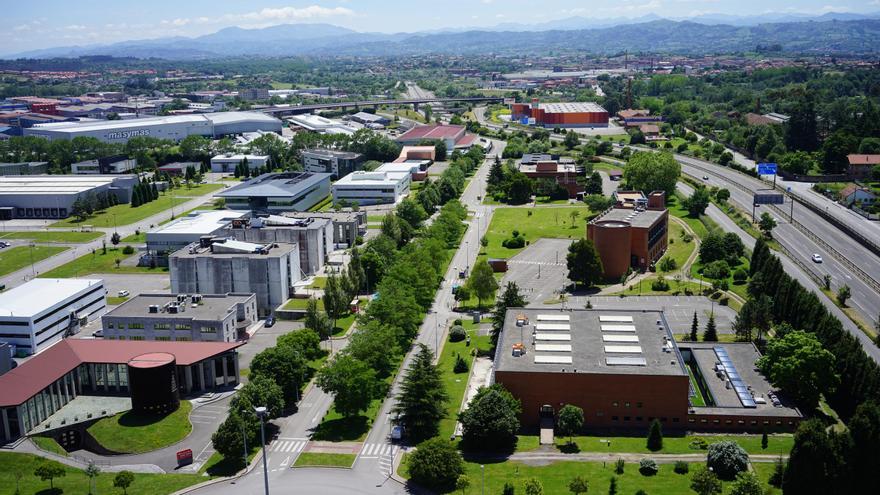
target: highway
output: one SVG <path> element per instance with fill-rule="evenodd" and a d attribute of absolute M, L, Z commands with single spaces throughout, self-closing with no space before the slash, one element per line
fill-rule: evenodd
<path fill-rule="evenodd" d="M 482 103 L 503 101 L 502 97 L 426 97 L 422 98 L 413 98 L 378 100 L 348 101 L 302 105 L 292 105 L 288 104 L 271 106 L 257 110 L 272 116 L 279 116 L 292 115 L 312 112 L 316 110 L 331 109 L 339 109 L 355 107 L 365 107 L 385 105 L 416 105 L 432 103 L 461 102 Z"/>

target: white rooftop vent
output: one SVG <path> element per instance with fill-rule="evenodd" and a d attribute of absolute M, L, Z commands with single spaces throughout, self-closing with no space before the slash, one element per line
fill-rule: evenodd
<path fill-rule="evenodd" d="M 606 353 L 618 353 L 641 354 L 642 352 L 642 346 L 624 345 L 605 345 L 604 349 Z"/>
<path fill-rule="evenodd" d="M 571 344 L 545 344 L 535 344 L 535 351 L 540 352 L 571 352 L 572 348 Z"/>
<path fill-rule="evenodd" d="M 555 341 L 570 341 L 571 339 L 570 334 L 546 333 L 538 333 L 534 335 L 536 340 Z"/>
<path fill-rule="evenodd" d="M 624 315 L 599 315 L 599 322 L 610 322 L 629 323 L 633 323 L 633 317 Z"/>
<path fill-rule="evenodd" d="M 570 316 L 563 314 L 537 314 L 537 321 L 570 321 Z"/>
<path fill-rule="evenodd" d="M 602 338 L 603 342 L 620 343 L 639 343 L 639 338 L 635 335 L 603 335 Z"/>
<path fill-rule="evenodd" d="M 606 357 L 606 365 L 613 366 L 646 366 L 647 362 L 645 358 L 641 357 L 617 357 L 613 356 L 611 357 Z"/>
<path fill-rule="evenodd" d="M 538 331 L 547 330 L 559 330 L 570 331 L 571 329 L 570 325 L 566 323 L 565 324 L 561 323 L 536 323 L 534 328 Z"/>
<path fill-rule="evenodd" d="M 572 364 L 572 359 L 570 356 L 550 355 L 534 355 L 534 364 Z"/>
<path fill-rule="evenodd" d="M 615 325 L 601 325 L 601 330 L 604 332 L 622 332 L 635 333 L 637 328 L 633 325 Z"/>

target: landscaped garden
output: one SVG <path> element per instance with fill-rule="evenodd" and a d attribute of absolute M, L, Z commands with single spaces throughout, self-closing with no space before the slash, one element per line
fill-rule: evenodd
<path fill-rule="evenodd" d="M 540 238 L 580 239 L 586 236 L 586 223 L 590 216 L 590 209 L 584 205 L 568 207 L 511 207 L 495 209 L 486 237 L 490 244 L 485 249 L 488 258 L 510 258 L 525 248 L 526 243 L 534 242 Z M 503 243 L 520 236 L 522 241 L 508 242 L 506 248 Z M 471 247 L 477 250 L 477 245 Z"/>
<path fill-rule="evenodd" d="M 192 406 L 189 401 L 181 401 L 180 406 L 176 411 L 164 416 L 144 415 L 130 411 L 121 413 L 114 416 L 102 419 L 90 426 L 88 431 L 100 445 L 112 451 L 120 453 L 141 453 L 156 450 L 173 444 L 185 438 L 192 431 L 192 426 L 189 420 L 189 416 Z"/>

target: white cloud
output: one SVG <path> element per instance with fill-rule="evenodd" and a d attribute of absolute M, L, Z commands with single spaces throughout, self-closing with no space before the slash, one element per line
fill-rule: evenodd
<path fill-rule="evenodd" d="M 236 14 L 226 14 L 216 17 L 201 16 L 193 19 L 189 18 L 181 18 L 160 21 L 163 26 L 181 27 L 191 24 L 205 25 L 212 24 L 236 24 L 257 27 L 265 26 L 292 21 L 300 21 L 334 17 L 346 17 L 356 15 L 353 10 L 343 7 L 323 7 L 316 4 L 301 8 L 292 7 L 270 8 L 264 8 L 260 10 Z"/>
<path fill-rule="evenodd" d="M 87 29 L 87 27 L 83 25 L 72 24 L 72 25 L 65 26 L 64 29 L 70 31 L 82 31 Z"/>
<path fill-rule="evenodd" d="M 21 24 L 23 25 L 18 25 L 13 27 L 13 30 L 16 31 L 25 31 L 31 29 L 31 26 L 28 24 Z"/>

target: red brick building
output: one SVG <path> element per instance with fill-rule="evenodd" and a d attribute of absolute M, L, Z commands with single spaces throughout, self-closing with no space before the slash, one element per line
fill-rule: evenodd
<path fill-rule="evenodd" d="M 601 106 L 592 102 L 538 103 L 536 99 L 531 103 L 511 104 L 511 120 L 520 121 L 526 118 L 528 123 L 544 127 L 561 127 L 566 128 L 589 127 L 608 127 L 609 113 Z"/>

